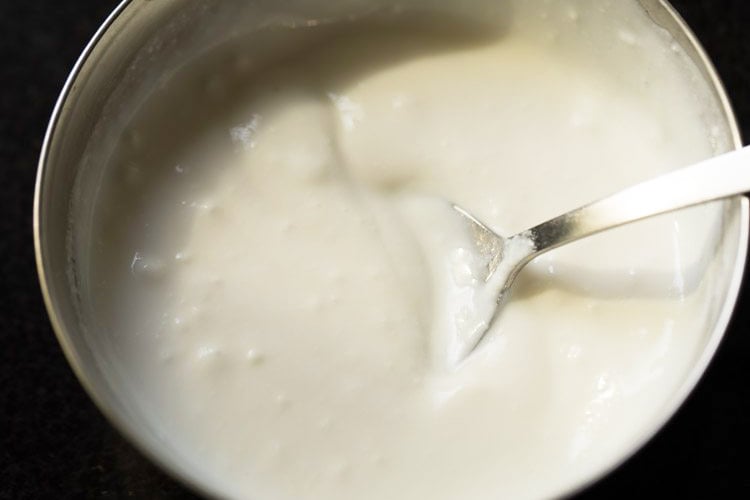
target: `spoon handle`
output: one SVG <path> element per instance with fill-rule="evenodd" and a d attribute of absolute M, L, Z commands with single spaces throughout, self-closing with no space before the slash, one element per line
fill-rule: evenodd
<path fill-rule="evenodd" d="M 535 248 L 534 256 L 578 239 L 618 226 L 675 210 L 743 193 L 750 191 L 750 147 L 745 147 L 663 175 L 628 188 L 540 224 L 522 233 L 533 240 Z"/>

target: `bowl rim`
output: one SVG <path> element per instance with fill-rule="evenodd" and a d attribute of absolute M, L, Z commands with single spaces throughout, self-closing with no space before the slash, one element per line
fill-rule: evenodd
<path fill-rule="evenodd" d="M 38 280 L 48 317 L 54 333 L 68 363 L 82 387 L 111 426 L 130 444 L 167 475 L 194 492 L 206 497 L 221 498 L 221 493 L 210 486 L 207 481 L 201 481 L 171 459 L 152 441 L 147 440 L 136 428 L 130 425 L 126 418 L 109 405 L 91 381 L 87 370 L 84 366 L 72 341 L 65 323 L 57 314 L 57 299 L 51 294 L 49 285 L 51 272 L 45 266 L 45 246 L 42 231 L 44 180 L 49 170 L 49 157 L 52 144 L 58 130 L 64 107 L 74 89 L 78 79 L 92 55 L 110 29 L 126 10 L 137 7 L 138 0 L 120 0 L 119 4 L 112 10 L 97 29 L 76 60 L 65 81 L 53 108 L 43 140 L 37 167 L 33 201 L 33 242 Z"/>

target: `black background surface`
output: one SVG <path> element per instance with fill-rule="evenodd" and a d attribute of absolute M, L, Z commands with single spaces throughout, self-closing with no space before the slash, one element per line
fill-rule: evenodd
<path fill-rule="evenodd" d="M 147 498 L 152 499 L 195 498 L 149 463 L 113 430 L 85 394 L 67 364 L 48 323 L 35 275 L 31 228 L 33 186 L 37 159 L 48 118 L 65 78 L 81 50 L 116 2 L 112 0 L 0 0 L 0 279 L 2 294 L 0 301 L 0 498 Z M 711 367 L 689 400 L 657 437 L 616 472 L 575 498 L 580 499 L 652 498 L 666 494 L 674 498 L 749 498 L 750 472 L 745 464 L 750 446 L 748 364 L 748 322 L 750 299 L 745 285 L 732 325 Z M 726 85 L 746 137 L 750 137 L 750 6 L 748 0 L 676 0 L 672 1 L 704 43 Z"/>

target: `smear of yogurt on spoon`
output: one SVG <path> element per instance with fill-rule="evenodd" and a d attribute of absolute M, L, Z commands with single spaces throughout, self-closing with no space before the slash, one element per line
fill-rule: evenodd
<path fill-rule="evenodd" d="M 399 198 L 399 208 L 412 228 L 421 247 L 432 279 L 432 304 L 431 353 L 434 365 L 454 370 L 472 352 L 490 327 L 507 293 L 504 289 L 508 274 L 516 267 L 517 262 L 531 254 L 534 249 L 532 241 L 525 238 L 507 239 L 503 248 L 482 248 L 480 242 L 465 219 L 447 201 L 434 197 L 410 195 Z"/>

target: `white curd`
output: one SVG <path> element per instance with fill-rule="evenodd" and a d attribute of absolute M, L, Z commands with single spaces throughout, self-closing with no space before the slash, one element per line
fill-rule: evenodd
<path fill-rule="evenodd" d="M 393 23 L 403 12 L 309 28 L 311 41 L 256 69 L 228 63 L 225 72 L 208 76 L 188 67 L 160 92 L 183 94 L 185 109 L 160 110 L 158 93 L 137 112 L 99 195 L 91 249 L 90 294 L 102 327 L 112 338 L 111 364 L 133 402 L 166 445 L 180 451 L 202 479 L 227 496 L 263 499 L 516 499 L 549 497 L 575 486 L 619 461 L 646 432 L 681 383 L 704 343 L 712 281 L 707 275 L 721 217 L 716 206 L 701 207 L 616 230 L 547 254 L 525 268 L 484 343 L 459 366 L 450 362 L 458 331 L 477 317 L 476 283 L 481 270 L 469 243 L 443 215 L 454 202 L 507 236 L 621 188 L 727 149 L 727 134 L 701 78 L 669 36 L 656 27 L 635 1 L 539 2 L 508 2 L 501 29 L 446 33 L 451 22 Z"/>

